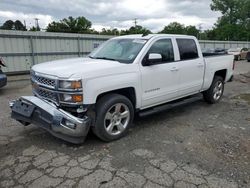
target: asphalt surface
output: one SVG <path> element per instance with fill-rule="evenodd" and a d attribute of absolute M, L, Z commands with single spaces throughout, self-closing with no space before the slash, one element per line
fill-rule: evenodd
<path fill-rule="evenodd" d="M 202 99 L 192 103 L 154 115 L 143 118 L 136 118 L 134 126 L 126 137 L 111 143 L 104 143 L 90 133 L 85 143 L 81 145 L 69 144 L 52 136 L 45 131 L 33 125 L 25 127 L 10 118 L 10 110 L 8 106 L 8 101 L 31 93 L 30 83 L 26 80 L 14 81 L 9 82 L 7 87 L 0 89 L 0 187 L 132 187 L 169 187 L 190 188 L 194 187 L 205 188 L 224 187 L 222 188 L 250 187 L 250 73 L 242 75 L 237 75 L 235 81 L 226 85 L 224 99 L 217 105 L 207 105 Z M 244 72 L 250 72 L 250 66 L 243 64 L 249 69 L 244 68 Z M 240 68 L 236 71 L 240 73 Z"/>

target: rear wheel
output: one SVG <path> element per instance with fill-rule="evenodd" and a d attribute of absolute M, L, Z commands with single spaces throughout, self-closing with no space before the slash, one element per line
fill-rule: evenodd
<path fill-rule="evenodd" d="M 223 78 L 219 76 L 215 76 L 211 86 L 210 87 L 207 91 L 203 92 L 203 96 L 205 101 L 211 104 L 213 104 L 218 103 L 221 99 L 223 95 L 224 91 L 224 82 Z"/>
<path fill-rule="evenodd" d="M 93 131 L 101 140 L 109 142 L 110 141 L 116 140 L 122 137 L 126 134 L 128 130 L 131 126 L 134 116 L 134 108 L 130 100 L 124 96 L 116 94 L 108 94 L 100 99 L 97 103 L 96 108 L 96 123 L 94 127 L 93 126 Z"/>

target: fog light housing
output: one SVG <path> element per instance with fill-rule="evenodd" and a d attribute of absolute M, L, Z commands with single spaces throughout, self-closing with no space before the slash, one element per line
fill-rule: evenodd
<path fill-rule="evenodd" d="M 66 119 L 64 119 L 62 123 L 63 125 L 69 128 L 74 129 L 76 128 L 76 124 Z"/>

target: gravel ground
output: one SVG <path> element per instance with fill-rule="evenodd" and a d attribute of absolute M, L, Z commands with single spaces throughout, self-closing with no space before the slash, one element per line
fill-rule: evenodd
<path fill-rule="evenodd" d="M 197 187 L 201 188 L 214 187 L 232 188 L 237 187 L 250 187 L 250 73 L 236 76 L 235 81 L 226 85 L 224 99 L 217 105 L 207 105 L 202 99 L 178 108 L 143 118 L 136 118 L 134 126 L 125 138 L 111 143 L 104 143 L 90 133 L 85 143 L 81 145 L 72 145 L 53 137 L 47 132 L 32 125 L 25 128 L 10 118 L 10 110 L 7 104 L 9 100 L 17 98 L 22 95 L 31 95 L 30 83 L 26 80 L 10 82 L 8 86 L 0 90 L 0 187 L 104 187 L 171 187 L 188 188 Z"/>

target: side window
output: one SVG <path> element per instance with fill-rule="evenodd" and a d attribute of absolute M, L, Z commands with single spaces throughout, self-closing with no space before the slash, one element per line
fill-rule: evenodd
<path fill-rule="evenodd" d="M 162 63 L 167 62 L 173 62 L 174 60 L 174 54 L 173 47 L 171 39 L 161 39 L 157 41 L 151 46 L 151 47 L 148 52 L 148 54 L 151 53 L 157 53 L 162 55 Z"/>
<path fill-rule="evenodd" d="M 194 59 L 199 57 L 198 54 L 198 52 L 196 44 L 194 40 L 190 39 L 176 39 L 177 41 L 178 46 L 180 54 L 181 61 L 182 60 L 187 60 Z"/>

